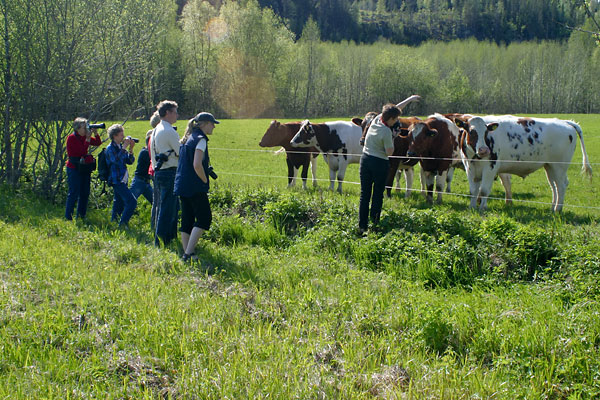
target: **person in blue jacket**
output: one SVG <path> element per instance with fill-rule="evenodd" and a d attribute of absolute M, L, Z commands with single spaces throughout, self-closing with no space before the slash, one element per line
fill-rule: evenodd
<path fill-rule="evenodd" d="M 106 149 L 106 159 L 110 172 L 108 179 L 108 183 L 113 187 L 114 192 L 114 196 L 112 212 L 112 221 L 116 221 L 120 214 L 119 228 L 127 228 L 130 219 L 134 212 L 137 205 L 137 200 L 128 187 L 129 174 L 126 166 L 134 163 L 135 159 L 133 154 L 134 140 L 129 137 L 125 138 L 123 125 L 115 124 L 108 128 L 108 134 L 111 142 Z"/>
<path fill-rule="evenodd" d="M 210 228 L 212 217 L 208 196 L 209 188 L 209 173 L 214 179 L 215 175 L 212 171 L 207 144 L 208 140 L 207 136 L 212 134 L 216 124 L 220 124 L 213 115 L 207 112 L 201 112 L 189 121 L 184 135 L 181 140 L 179 160 L 175 178 L 174 190 L 176 195 L 180 197 L 182 214 L 180 231 L 183 250 L 183 261 L 196 260 L 195 249 L 199 239 L 204 232 Z"/>

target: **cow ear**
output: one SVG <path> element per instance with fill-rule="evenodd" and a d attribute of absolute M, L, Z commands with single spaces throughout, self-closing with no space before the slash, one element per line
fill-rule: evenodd
<path fill-rule="evenodd" d="M 407 137 L 409 133 L 409 129 L 407 128 L 401 128 L 399 131 L 399 136 L 402 137 Z"/>
<path fill-rule="evenodd" d="M 438 133 L 439 132 L 435 129 L 431 129 L 427 131 L 427 136 L 431 137 L 435 137 Z"/>
<path fill-rule="evenodd" d="M 467 123 L 464 121 L 458 118 L 456 118 L 455 117 L 454 122 L 457 126 L 457 127 L 462 128 L 466 130 L 467 130 Z"/>
<path fill-rule="evenodd" d="M 361 118 L 352 118 L 352 123 L 358 126 L 361 126 L 363 121 Z"/>
<path fill-rule="evenodd" d="M 499 125 L 498 123 L 491 123 L 487 125 L 487 130 L 489 131 L 493 131 L 497 129 Z"/>

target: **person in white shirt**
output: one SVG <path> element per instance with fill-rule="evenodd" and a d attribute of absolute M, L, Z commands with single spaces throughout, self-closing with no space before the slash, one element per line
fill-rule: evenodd
<path fill-rule="evenodd" d="M 401 109 L 394 104 L 387 104 L 382 108 L 382 113 L 375 117 L 367 132 L 360 162 L 359 171 L 361 186 L 359 209 L 359 230 L 362 234 L 367 230 L 369 217 L 373 225 L 377 225 L 379 221 L 383 202 L 383 195 L 385 188 L 385 182 L 389 167 L 389 156 L 393 154 L 394 148 L 392 130 L 401 114 Z"/>
<path fill-rule="evenodd" d="M 179 136 L 173 125 L 178 119 L 178 105 L 175 101 L 163 100 L 156 106 L 161 120 L 155 129 L 150 142 L 151 144 L 152 163 L 154 170 L 155 193 L 158 197 L 153 199 L 153 203 L 156 203 L 156 222 L 154 227 L 155 237 L 155 245 L 159 247 L 161 240 L 164 245 L 168 245 L 171 241 L 177 237 L 178 200 L 173 191 L 175 177 L 179 156 Z"/>

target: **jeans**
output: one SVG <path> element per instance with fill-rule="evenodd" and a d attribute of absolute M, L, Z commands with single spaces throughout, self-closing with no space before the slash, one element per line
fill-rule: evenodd
<path fill-rule="evenodd" d="M 389 168 L 389 160 L 363 154 L 360 161 L 359 173 L 361 185 L 359 209 L 359 228 L 367 230 L 368 226 L 368 216 L 375 225 L 379 222 L 383 201 L 383 196 L 385 188 L 386 179 Z M 371 207 L 369 212 L 369 204 L 371 201 Z"/>
<path fill-rule="evenodd" d="M 142 195 L 147 199 L 150 204 L 154 203 L 153 202 L 153 188 L 151 184 L 143 179 L 134 177 L 132 181 L 130 189 L 135 198 L 138 199 Z"/>
<path fill-rule="evenodd" d="M 77 202 L 77 218 L 84 218 L 86 214 L 90 191 L 91 173 L 83 173 L 72 168 L 66 168 L 67 175 L 68 191 L 66 204 L 65 217 L 68 220 L 72 220 L 75 205 Z"/>
<path fill-rule="evenodd" d="M 167 246 L 171 241 L 177 237 L 178 203 L 178 198 L 174 193 L 174 184 L 176 168 L 168 168 L 170 169 L 154 171 L 155 189 L 158 196 L 154 200 L 156 207 L 155 240 L 155 245 L 160 246 L 159 238 Z"/>
<path fill-rule="evenodd" d="M 134 212 L 137 205 L 137 200 L 129 189 L 125 183 L 119 183 L 113 186 L 114 194 L 112 213 L 112 220 L 115 221 L 120 217 L 119 226 L 127 226 Z"/>

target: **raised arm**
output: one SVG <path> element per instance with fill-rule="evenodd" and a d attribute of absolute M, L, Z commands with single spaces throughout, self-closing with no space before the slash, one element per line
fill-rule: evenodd
<path fill-rule="evenodd" d="M 418 95 L 412 95 L 405 99 L 401 102 L 395 105 L 401 110 L 405 107 L 405 106 L 414 101 L 417 101 L 421 99 L 422 98 Z"/>

